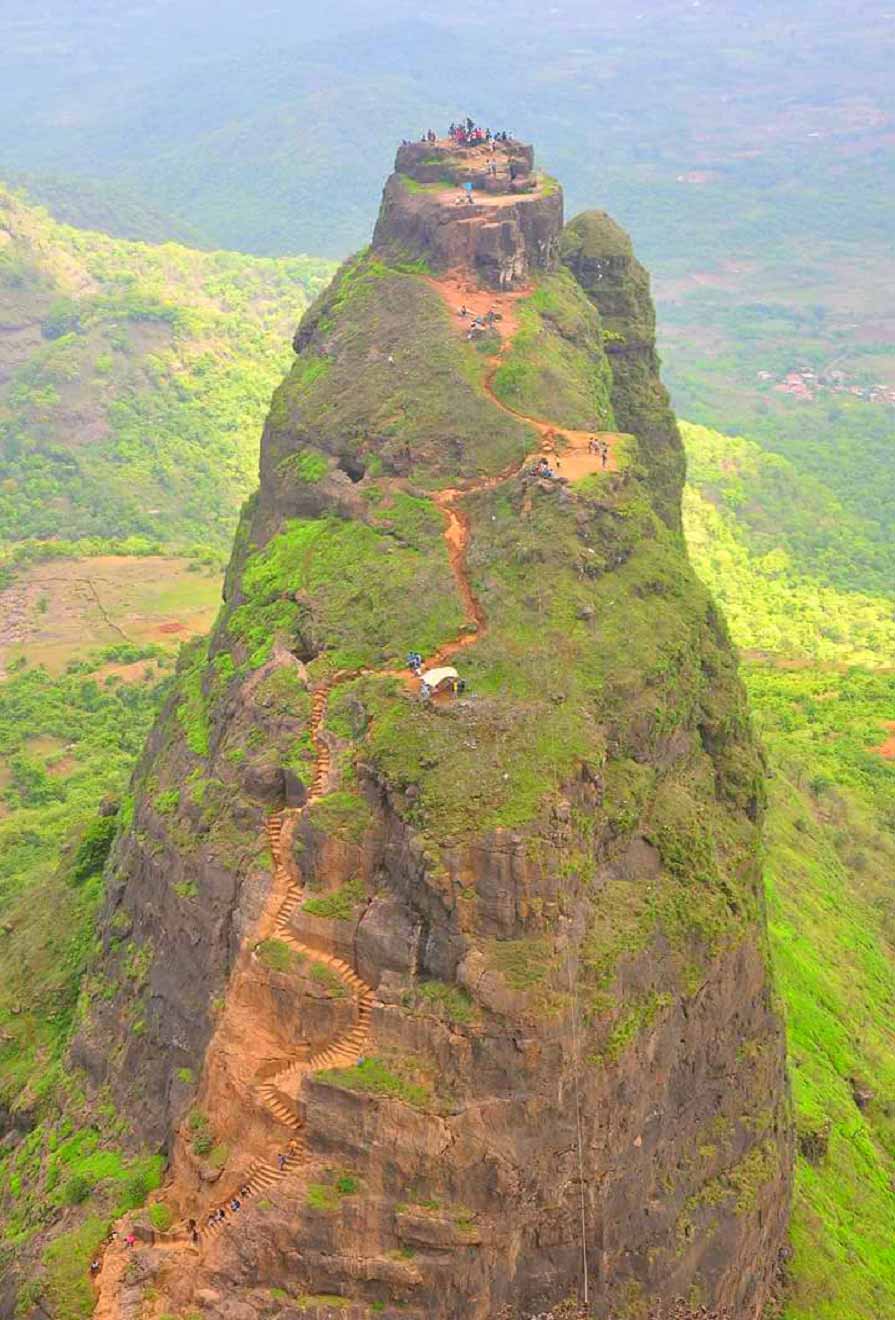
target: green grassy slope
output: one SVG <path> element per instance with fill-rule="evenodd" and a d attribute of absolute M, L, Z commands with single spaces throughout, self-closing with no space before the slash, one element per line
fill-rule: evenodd
<path fill-rule="evenodd" d="M 313 350 L 299 357 L 275 397 L 267 430 L 266 461 L 272 465 L 286 459 L 294 448 L 295 436 L 362 464 L 372 460 L 375 467 L 415 467 L 415 481 L 431 484 L 433 470 L 463 477 L 499 471 L 523 457 L 531 443 L 530 428 L 494 408 L 483 388 L 484 362 L 476 347 L 456 335 L 445 334 L 447 310 L 441 297 L 422 277 L 422 269 L 388 267 L 364 252 L 344 266 L 328 292 L 311 311 L 302 328 L 301 339 L 313 340 Z"/>
<path fill-rule="evenodd" d="M 85 1268 L 110 1219 L 125 1208 L 140 1204 L 159 1180 L 162 1162 L 152 1156 L 129 1158 L 120 1153 L 128 1122 L 102 1099 L 88 1106 L 78 1076 L 64 1065 L 63 1056 L 78 1017 L 87 973 L 97 951 L 95 920 L 102 898 L 101 873 L 117 823 L 118 799 L 162 697 L 169 660 L 147 648 L 120 648 L 77 661 L 61 678 L 24 665 L 0 683 L 0 1047 L 0 1111 L 15 1134 L 0 1150 L 0 1185 L 3 1197 L 0 1274 L 34 1234 L 60 1219 L 63 1233 L 47 1257 L 43 1296 L 53 1303 L 53 1314 L 73 1318 L 89 1315 L 91 1301 Z M 100 672 L 104 664 L 134 661 L 140 653 L 147 658 L 137 682 L 105 681 Z M 134 986 L 139 984 L 140 968 L 133 966 Z M 19 1303 L 38 1299 L 25 1292 Z M 105 796 L 105 815 L 97 811 Z"/>
<path fill-rule="evenodd" d="M 0 540 L 142 536 L 165 544 L 228 547 L 238 507 L 255 480 L 258 437 L 271 393 L 288 363 L 288 334 L 308 302 L 332 273 L 327 262 L 306 258 L 263 260 L 232 253 L 200 253 L 172 244 L 153 247 L 66 227 L 0 188 Z"/>
<path fill-rule="evenodd" d="M 888 591 L 863 554 L 862 530 L 826 484 L 803 477 L 784 456 L 766 451 L 752 441 L 684 423 L 690 481 L 685 497 L 688 539 L 699 572 L 723 606 L 735 640 L 744 650 L 758 650 L 785 658 L 799 657 L 835 663 L 877 663 L 895 650 L 894 578 Z"/>
<path fill-rule="evenodd" d="M 887 721 L 895 720 L 895 677 L 891 671 L 893 595 L 833 587 L 824 571 L 831 550 L 844 561 L 832 565 L 860 580 L 860 539 L 852 545 L 848 521 L 831 489 L 799 479 L 786 460 L 752 443 L 685 425 L 691 480 L 685 503 L 686 527 L 694 564 L 724 604 L 736 642 L 756 656 L 743 670 L 771 766 L 766 875 L 772 941 L 779 987 L 786 1005 L 799 1149 L 786 1320 L 870 1320 L 895 1313 L 895 1262 L 890 1227 L 895 1210 L 895 1064 L 895 902 L 891 881 L 895 859 L 895 763 L 879 755 Z"/>

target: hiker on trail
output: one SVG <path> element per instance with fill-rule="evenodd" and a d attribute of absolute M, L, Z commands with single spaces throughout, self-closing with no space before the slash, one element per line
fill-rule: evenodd
<path fill-rule="evenodd" d="M 125 1241 L 126 1247 L 131 1250 L 136 1244 L 136 1239 L 135 1234 L 131 1233 L 126 1236 Z"/>
<path fill-rule="evenodd" d="M 287 1160 L 287 1156 L 283 1153 L 278 1153 L 277 1158 L 277 1166 L 279 1171 L 283 1172 L 285 1168 Z"/>
<path fill-rule="evenodd" d="M 609 455 L 609 448 L 608 443 L 604 441 L 601 446 L 601 452 L 602 466 L 604 469 L 607 467 Z"/>
<path fill-rule="evenodd" d="M 100 1272 L 101 1266 L 99 1259 L 94 1259 L 91 1263 L 89 1268 L 91 1276 L 96 1276 Z"/>
<path fill-rule="evenodd" d="M 458 316 L 461 318 L 466 318 L 469 314 L 469 310 L 464 303 L 458 310 Z"/>
<path fill-rule="evenodd" d="M 428 701 L 431 696 L 431 689 L 427 683 L 422 682 L 420 688 L 420 699 L 424 702 Z"/>
<path fill-rule="evenodd" d="M 407 654 L 407 664 L 409 669 L 417 676 L 422 667 L 422 655 L 418 652 L 412 651 Z"/>
<path fill-rule="evenodd" d="M 241 1207 L 241 1201 L 235 1196 L 230 1203 L 230 1208 L 234 1213 L 239 1211 Z"/>
<path fill-rule="evenodd" d="M 588 443 L 588 452 L 591 454 L 596 454 L 600 452 L 600 443 L 596 437 L 592 437 Z"/>

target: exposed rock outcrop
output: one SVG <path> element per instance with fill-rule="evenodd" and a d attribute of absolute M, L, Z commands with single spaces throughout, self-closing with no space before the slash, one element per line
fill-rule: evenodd
<path fill-rule="evenodd" d="M 514 143 L 480 147 L 470 150 L 421 143 L 405 145 L 398 153 L 395 172 L 386 183 L 381 211 L 373 236 L 373 251 L 392 263 L 422 261 L 438 273 L 457 268 L 472 273 L 488 288 L 500 290 L 522 287 L 536 272 L 553 269 L 557 265 L 563 217 L 562 191 L 557 185 L 534 173 L 533 149 Z"/>
<path fill-rule="evenodd" d="M 93 1002 L 78 1056 L 134 1117 L 139 1133 L 174 1149 L 166 1201 L 181 1223 L 248 1189 L 238 1217 L 191 1249 L 185 1237 L 144 1252 L 155 1314 L 200 1310 L 211 1320 L 266 1318 L 276 1289 L 303 1298 L 303 1314 L 438 1320 L 524 1320 L 581 1294 L 586 1267 L 591 1315 L 632 1318 L 687 1296 L 740 1320 L 758 1320 L 770 1297 L 787 1221 L 791 1153 L 782 1028 L 770 985 L 759 869 L 762 772 L 724 623 L 688 565 L 679 534 L 679 440 L 657 373 L 649 292 L 625 238 L 602 216 L 579 218 L 559 238 L 560 196 L 536 179 L 533 194 L 502 193 L 499 241 L 486 208 L 464 232 L 427 177 L 476 182 L 480 159 L 441 143 L 430 162 L 418 143 L 400 152 L 370 252 L 349 262 L 298 330 L 296 367 L 275 398 L 262 447 L 260 496 L 246 508 L 227 579 L 225 607 L 206 650 L 190 653 L 135 779 L 131 822 L 115 848 L 105 925 L 107 995 Z M 461 263 L 467 281 L 505 291 L 479 341 L 435 273 Z M 408 650 L 460 670 L 468 690 L 426 701 L 404 662 Z M 100 1320 L 128 1314 L 114 1286 L 103 1285 Z M 542 450 L 550 475 L 519 481 Z M 584 474 L 575 447 L 597 429 Z M 289 1165 L 263 1172 L 291 1140 Z M 184 1091 L 183 1067 L 196 1071 L 197 1089 Z M 259 849 L 266 818 L 272 852 Z"/>
<path fill-rule="evenodd" d="M 641 453 L 649 468 L 655 506 L 672 525 L 680 528 L 680 501 L 685 472 L 684 451 L 667 392 L 661 382 L 656 346 L 655 309 L 651 298 L 649 273 L 635 257 L 629 236 L 603 211 L 589 211 L 575 218 L 563 231 L 562 259 L 599 310 L 605 329 L 605 349 L 612 364 L 613 384 L 612 398 L 618 427 L 637 436 Z"/>

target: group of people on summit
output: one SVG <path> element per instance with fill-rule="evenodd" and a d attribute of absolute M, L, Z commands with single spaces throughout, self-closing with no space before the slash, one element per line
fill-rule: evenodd
<path fill-rule="evenodd" d="M 467 117 L 465 121 L 458 124 L 451 123 L 449 130 L 449 137 L 459 146 L 471 146 L 496 142 L 507 143 L 511 140 L 509 135 L 504 130 L 493 134 L 490 128 L 485 129 L 475 124 L 471 118 Z"/>
<path fill-rule="evenodd" d="M 458 146 L 475 146 L 485 144 L 508 143 L 512 140 L 509 134 L 505 131 L 494 132 L 489 128 L 484 128 L 475 124 L 471 117 L 467 117 L 464 122 L 456 123 L 451 122 L 448 133 L 449 138 Z M 421 135 L 420 141 L 434 144 L 439 140 L 437 134 L 434 130 L 430 129 Z M 405 139 L 403 145 L 409 145 L 409 140 Z"/>

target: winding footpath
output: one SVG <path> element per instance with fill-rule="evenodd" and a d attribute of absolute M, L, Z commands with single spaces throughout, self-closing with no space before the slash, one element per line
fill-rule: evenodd
<path fill-rule="evenodd" d="M 351 1028 L 312 1055 L 304 1042 L 282 1057 L 260 1062 L 253 1093 L 256 1100 L 285 1132 L 274 1160 L 257 1159 L 226 1197 L 175 1226 L 171 1231 L 155 1233 L 154 1246 L 201 1251 L 222 1230 L 237 1223 L 239 1212 L 230 1208 L 235 1197 L 242 1205 L 294 1173 L 308 1158 L 298 1098 L 305 1077 L 320 1070 L 355 1065 L 368 1049 L 375 992 L 347 962 L 301 943 L 290 924 L 306 898 L 290 856 L 292 836 L 299 820 L 309 807 L 332 790 L 331 754 L 324 732 L 329 697 L 334 688 L 372 670 L 351 670 L 335 674 L 313 690 L 310 726 L 315 768 L 305 806 L 272 814 L 264 823 L 272 860 L 273 892 L 282 896 L 273 911 L 271 937 L 313 963 L 322 964 L 338 978 L 354 1001 L 355 1015 Z M 468 620 L 464 631 L 427 659 L 423 669 L 439 666 L 483 636 L 488 626 L 485 611 L 470 582 L 466 565 L 471 523 L 459 504 L 465 497 L 491 490 L 520 474 L 535 459 L 530 455 L 499 473 L 430 495 L 444 517 L 444 536 L 452 572 Z M 586 450 L 595 432 L 575 432 L 519 413 L 496 396 L 493 378 L 512 339 L 510 334 L 498 355 L 489 361 L 484 389 L 498 408 L 535 428 L 542 443 L 538 452 L 560 453 L 561 464 L 574 453 L 584 460 L 583 468 L 568 479 L 615 467 L 612 432 L 600 435 L 609 444 L 609 463 Z M 114 1250 L 108 1248 L 98 1282 L 98 1305 L 93 1320 L 122 1320 L 118 1293 L 126 1278 L 129 1254 L 120 1236 L 128 1230 L 120 1224 Z M 456 281 L 445 281 L 439 291 L 448 303 L 456 296 Z M 396 671 L 408 683 L 418 682 L 409 671 Z M 506 319 L 505 330 L 516 330 L 511 312 Z M 503 299 L 487 294 L 489 304 L 500 306 Z M 257 945 L 251 956 L 258 959 Z"/>

